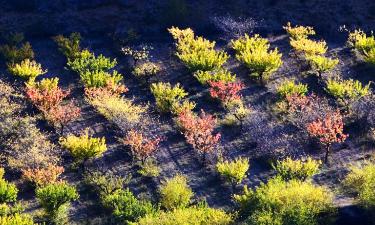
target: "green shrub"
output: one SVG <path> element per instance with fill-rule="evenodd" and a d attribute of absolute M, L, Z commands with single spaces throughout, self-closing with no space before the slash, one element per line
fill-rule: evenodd
<path fill-rule="evenodd" d="M 224 125 L 229 126 L 238 125 L 242 128 L 244 120 L 246 119 L 246 117 L 250 115 L 251 111 L 251 109 L 245 106 L 242 100 L 238 101 L 238 100 L 225 104 L 225 109 L 226 107 L 227 112 L 222 122 L 220 122 Z"/>
<path fill-rule="evenodd" d="M 123 189 L 124 185 L 128 183 L 129 182 L 131 177 L 129 176 L 125 178 L 118 176 L 115 175 L 110 172 L 105 173 L 99 172 L 94 172 L 86 174 L 85 175 L 85 183 L 92 186 L 98 191 L 101 198 L 111 194 L 115 192 L 116 190 L 120 190 Z"/>
<path fill-rule="evenodd" d="M 34 223 L 31 217 L 27 215 L 26 215 L 14 214 L 16 215 L 0 216 L 0 224 L 3 225 L 34 225 Z"/>
<path fill-rule="evenodd" d="M 242 214 L 248 217 L 246 222 L 249 224 L 260 225 L 269 225 L 267 224 L 278 225 L 290 224 L 297 225 L 313 225 L 318 224 L 318 220 L 322 219 L 321 216 L 324 212 L 327 217 L 333 208 L 333 196 L 326 188 L 316 186 L 309 182 L 304 182 L 296 180 L 292 180 L 288 182 L 283 181 L 281 178 L 273 178 L 266 184 L 262 183 L 255 191 L 249 190 L 246 186 L 243 195 L 235 195 L 235 199 L 240 206 L 241 206 Z"/>
<path fill-rule="evenodd" d="M 159 65 L 155 63 L 151 62 L 147 62 L 140 64 L 136 65 L 134 69 L 133 70 L 133 74 L 137 77 L 139 78 L 148 80 L 151 77 L 155 76 L 161 69 Z"/>
<path fill-rule="evenodd" d="M 139 164 L 140 168 L 138 171 L 139 174 L 146 177 L 158 177 L 160 173 L 160 169 L 161 170 L 157 163 L 157 161 L 153 158 L 149 158 L 145 160 L 145 162 Z"/>
<path fill-rule="evenodd" d="M 288 22 L 286 26 L 283 27 L 287 32 L 291 39 L 297 40 L 306 39 L 310 36 L 314 35 L 316 34 L 313 28 L 308 26 L 298 26 L 292 27 L 290 22 Z"/>
<path fill-rule="evenodd" d="M 236 80 L 236 75 L 233 74 L 229 71 L 225 69 L 218 69 L 220 70 L 210 71 L 196 71 L 194 74 L 194 76 L 201 84 L 206 85 L 211 81 L 218 82 L 216 81 L 233 82 Z"/>
<path fill-rule="evenodd" d="M 233 224 L 233 220 L 231 215 L 224 212 L 223 210 L 206 207 L 190 207 L 188 208 L 183 208 L 165 212 L 161 211 L 155 214 L 148 214 L 144 217 L 139 220 L 138 225 L 201 225 L 205 224 L 214 225 L 226 225 Z"/>
<path fill-rule="evenodd" d="M 249 160 L 245 158 L 236 158 L 235 160 L 231 161 L 218 162 L 216 166 L 217 170 L 220 174 L 222 176 L 233 185 L 240 184 L 245 177 L 248 170 L 250 166 L 249 164 Z"/>
<path fill-rule="evenodd" d="M 282 54 L 278 52 L 278 49 L 270 50 L 270 45 L 268 40 L 263 38 L 256 34 L 252 38 L 247 35 L 237 40 L 232 40 L 232 45 L 236 53 L 236 58 L 241 62 L 245 64 L 245 66 L 251 70 L 251 75 L 255 77 L 260 79 L 262 82 L 268 80 L 271 74 L 278 70 L 282 64 Z"/>
<path fill-rule="evenodd" d="M 107 149 L 107 148 L 104 137 L 100 138 L 95 138 L 91 136 L 88 134 L 88 130 L 86 130 L 85 133 L 80 136 L 70 135 L 65 138 L 60 138 L 60 143 L 63 147 L 67 149 L 75 159 L 78 162 L 86 161 L 88 159 L 98 157 L 102 155 Z"/>
<path fill-rule="evenodd" d="M 112 214 L 119 220 L 126 224 L 130 222 L 136 222 L 140 218 L 146 215 L 146 214 L 153 213 L 155 210 L 151 203 L 147 201 L 141 201 L 137 199 L 129 189 L 124 190 L 117 190 L 110 194 L 105 196 L 103 200 L 105 206 L 112 210 Z"/>
<path fill-rule="evenodd" d="M 370 94 L 370 83 L 365 86 L 362 85 L 362 83 L 356 80 L 352 80 L 352 79 L 347 80 L 329 79 L 326 84 L 326 86 L 325 90 L 331 95 L 337 99 L 338 99 L 340 104 L 348 105 L 351 102 L 359 99 L 360 98 Z"/>
<path fill-rule="evenodd" d="M 326 53 L 328 49 L 326 42 L 322 40 L 323 41 L 316 41 L 308 39 L 300 39 L 296 40 L 292 39 L 291 41 L 290 39 L 290 44 L 294 50 L 298 53 L 301 53 L 305 55 L 303 56 L 311 56 L 318 55 L 322 55 Z"/>
<path fill-rule="evenodd" d="M 85 71 L 80 73 L 81 80 L 87 88 L 93 88 L 91 87 L 97 88 L 106 86 L 106 84 L 110 83 L 117 84 L 123 79 L 122 75 L 115 71 L 111 74 L 107 72 L 99 70 L 95 71 L 91 71 L 87 70 Z"/>
<path fill-rule="evenodd" d="M 0 204 L 6 203 L 15 202 L 17 198 L 18 190 L 15 184 L 10 183 L 3 179 L 0 179 Z"/>
<path fill-rule="evenodd" d="M 275 170 L 276 171 L 278 176 L 279 176 L 286 181 L 295 179 L 298 180 L 304 181 L 309 178 L 318 173 L 321 162 L 313 159 L 309 157 L 305 160 L 294 160 L 288 157 L 286 159 L 279 161 L 272 165 Z"/>
<path fill-rule="evenodd" d="M 356 167 L 352 166 L 349 173 L 344 180 L 343 183 L 347 190 L 356 194 L 356 198 L 360 204 L 364 207 L 368 209 L 375 209 L 375 164 L 369 163 L 361 167 Z"/>
<path fill-rule="evenodd" d="M 147 61 L 144 63 L 152 63 L 148 61 L 149 59 L 150 50 L 152 49 L 152 46 L 141 46 L 141 47 L 137 49 L 128 47 L 124 47 L 120 50 L 122 51 L 124 55 L 130 56 L 133 58 L 134 62 L 134 65 L 135 69 L 138 65 L 138 62 L 141 61 Z"/>
<path fill-rule="evenodd" d="M 277 91 L 278 95 L 282 98 L 286 98 L 288 96 L 294 95 L 303 96 L 307 93 L 308 89 L 308 86 L 301 83 L 296 84 L 294 80 L 285 80 L 277 87 Z"/>
<path fill-rule="evenodd" d="M 183 101 L 178 101 L 173 103 L 171 109 L 172 114 L 177 115 L 178 115 L 183 112 L 191 111 L 196 107 L 196 103 L 192 101 L 186 100 L 181 100 Z"/>
<path fill-rule="evenodd" d="M 371 64 L 375 64 L 375 48 L 372 49 L 364 53 L 364 58 L 365 62 Z"/>
<path fill-rule="evenodd" d="M 348 44 L 351 48 L 355 49 L 364 59 L 367 63 L 375 64 L 375 38 L 372 32 L 369 36 L 366 33 L 361 30 L 356 30 L 353 32 L 349 33 Z"/>
<path fill-rule="evenodd" d="M 151 91 L 154 96 L 156 100 L 156 104 L 158 108 L 161 112 L 167 112 L 171 111 L 173 105 L 181 101 L 184 97 L 188 95 L 188 93 L 178 84 L 174 86 L 173 87 L 170 83 L 166 83 L 160 82 L 158 83 L 153 83 L 151 86 Z"/>
<path fill-rule="evenodd" d="M 36 196 L 40 204 L 44 209 L 47 217 L 54 223 L 59 224 L 65 222 L 67 215 L 67 211 L 69 207 L 69 203 L 78 199 L 79 196 L 75 188 L 66 183 L 53 183 L 55 184 L 50 184 L 44 187 L 36 189 Z"/>
<path fill-rule="evenodd" d="M 314 71 L 318 72 L 319 75 L 326 72 L 333 70 L 339 62 L 339 60 L 337 59 L 332 59 L 324 56 L 316 55 L 309 55 L 311 56 L 306 56 L 306 58 L 309 63 L 311 67 Z"/>
<path fill-rule="evenodd" d="M 61 35 L 59 35 L 53 38 L 53 39 L 56 43 L 58 45 L 59 49 L 69 61 L 71 61 L 80 56 L 81 49 L 80 44 L 81 38 L 82 40 L 80 33 L 79 33 L 73 32 L 75 33 L 71 33 L 69 37 L 65 37 Z"/>
<path fill-rule="evenodd" d="M 176 54 L 179 59 L 187 66 L 190 71 L 194 72 L 199 70 L 206 71 L 210 71 L 221 68 L 226 61 L 228 60 L 229 56 L 223 51 L 219 51 L 215 50 L 215 42 L 212 42 L 201 37 L 196 37 L 194 33 L 190 28 L 182 30 L 175 27 L 168 29 L 168 30 L 173 37 L 176 42 L 177 53 Z"/>
<path fill-rule="evenodd" d="M 25 60 L 26 59 L 30 59 L 30 60 L 34 58 L 34 53 L 32 47 L 29 42 L 27 42 L 23 44 L 18 46 L 13 44 L 0 46 L 0 53 L 5 60 L 9 63 L 20 63 L 20 62 Z"/>
<path fill-rule="evenodd" d="M 161 205 L 168 210 L 172 210 L 180 208 L 184 208 L 188 206 L 190 203 L 193 193 L 190 187 L 188 186 L 186 177 L 185 177 L 181 175 L 176 175 L 176 176 L 172 178 L 167 180 L 160 188 L 161 198 Z"/>
<path fill-rule="evenodd" d="M 9 64 L 8 67 L 9 72 L 16 76 L 20 77 L 28 81 L 33 82 L 37 76 L 44 74 L 48 71 L 47 70 L 43 70 L 41 64 L 40 64 L 35 61 L 31 61 L 28 59 L 24 59 L 21 63 L 13 64 Z"/>

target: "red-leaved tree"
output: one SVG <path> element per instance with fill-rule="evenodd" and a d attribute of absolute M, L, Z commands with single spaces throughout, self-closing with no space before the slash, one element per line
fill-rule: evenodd
<path fill-rule="evenodd" d="M 68 90 L 63 90 L 57 86 L 51 87 L 39 87 L 31 85 L 27 85 L 26 90 L 26 94 L 27 96 L 30 100 L 39 110 L 43 111 L 47 111 L 60 105 L 64 98 L 68 96 L 71 92 Z"/>
<path fill-rule="evenodd" d="M 310 135 L 316 138 L 318 138 L 319 142 L 325 146 L 326 150 L 325 158 L 325 162 L 327 163 L 330 150 L 332 143 L 339 143 L 343 142 L 347 139 L 348 135 L 343 133 L 344 123 L 341 115 L 338 111 L 328 114 L 322 119 L 318 119 L 312 122 L 307 125 L 307 130 Z"/>
<path fill-rule="evenodd" d="M 43 109 L 43 112 L 46 118 L 51 124 L 60 126 L 61 131 L 61 135 L 63 133 L 64 129 L 65 126 L 69 123 L 75 120 L 81 115 L 81 111 L 79 107 L 75 105 L 73 101 L 72 101 L 65 105 L 59 105 L 50 109 L 45 111 Z"/>
<path fill-rule="evenodd" d="M 191 111 L 187 111 L 179 114 L 177 120 L 178 125 L 180 126 L 183 133 L 185 137 L 187 142 L 193 146 L 193 148 L 203 155 L 204 162 L 206 158 L 206 154 L 214 151 L 219 142 L 221 136 L 219 133 L 213 134 L 214 129 L 216 124 L 216 119 L 211 115 L 206 113 L 202 110 L 199 116 L 194 115 Z"/>
<path fill-rule="evenodd" d="M 244 87 L 243 83 L 239 82 L 234 82 L 216 81 L 218 82 L 211 81 L 210 83 L 209 81 L 210 89 L 210 93 L 211 97 L 219 99 L 219 100 L 225 104 L 229 103 L 236 100 L 240 100 L 241 96 L 239 93 Z"/>
<path fill-rule="evenodd" d="M 160 137 L 146 138 L 144 134 L 138 131 L 136 131 L 132 129 L 127 134 L 123 141 L 124 144 L 129 145 L 133 156 L 134 157 L 138 159 L 143 163 L 144 163 L 146 159 L 152 155 L 157 149 L 162 138 Z"/>

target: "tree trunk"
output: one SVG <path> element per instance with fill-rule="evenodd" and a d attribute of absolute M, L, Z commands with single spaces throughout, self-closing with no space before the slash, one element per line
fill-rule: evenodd
<path fill-rule="evenodd" d="M 328 164 L 328 160 L 330 149 L 331 146 L 329 145 L 327 145 L 326 150 L 325 159 L 324 160 L 325 164 Z"/>

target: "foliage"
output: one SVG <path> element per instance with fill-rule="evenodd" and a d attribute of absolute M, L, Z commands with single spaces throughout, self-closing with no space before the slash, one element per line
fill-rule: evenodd
<path fill-rule="evenodd" d="M 182 113 L 178 115 L 177 122 L 181 128 L 187 142 L 192 145 L 194 149 L 203 154 L 204 158 L 207 153 L 213 152 L 219 142 L 221 135 L 219 134 L 213 134 L 213 131 L 216 124 L 216 119 L 211 115 L 206 113 L 202 110 L 199 116 L 194 115 L 193 113 L 188 111 Z"/>
<path fill-rule="evenodd" d="M 310 65 L 312 69 L 316 71 L 320 74 L 333 70 L 339 62 L 339 60 L 337 59 L 332 59 L 324 56 L 316 55 L 307 55 L 306 58 Z"/>
<path fill-rule="evenodd" d="M 245 158 L 237 158 L 232 161 L 228 161 L 218 162 L 216 165 L 217 170 L 220 174 L 222 176 L 229 181 L 232 185 L 239 184 L 240 184 L 245 177 L 248 170 L 250 166 L 249 164 L 249 160 Z"/>
<path fill-rule="evenodd" d="M 241 95 L 238 93 L 244 88 L 244 84 L 240 82 L 227 82 L 219 81 L 215 82 L 211 81 L 210 83 L 209 81 L 210 89 L 210 94 L 212 98 L 216 98 L 218 99 L 225 105 L 229 104 L 234 101 L 237 101 L 241 99 Z"/>
<path fill-rule="evenodd" d="M 144 217 L 139 220 L 138 225 L 200 225 L 204 224 L 217 225 L 228 225 L 234 223 L 231 215 L 224 212 L 223 210 L 219 209 L 210 208 L 206 206 L 207 207 L 193 207 L 176 209 L 172 211 L 165 212 L 161 211 L 155 214 L 148 214 Z"/>
<path fill-rule="evenodd" d="M 290 43 L 293 48 L 296 52 L 305 54 L 307 56 L 318 55 L 322 55 L 326 53 L 328 49 L 326 42 L 322 40 L 323 41 L 316 41 L 308 39 L 300 39 L 296 40 L 291 40 Z"/>
<path fill-rule="evenodd" d="M 351 48 L 353 48 L 358 51 L 360 55 L 364 58 L 365 62 L 373 64 L 375 64 L 375 38 L 372 32 L 369 36 L 365 33 L 365 32 L 359 29 L 349 33 L 348 44 Z"/>
<path fill-rule="evenodd" d="M 194 72 L 199 70 L 204 71 L 210 71 L 221 68 L 226 61 L 228 60 L 229 56 L 223 51 L 219 51 L 215 50 L 215 42 L 212 42 L 201 37 L 196 37 L 193 31 L 189 28 L 182 30 L 175 27 L 167 29 L 172 36 L 176 42 L 177 53 L 176 54 L 179 59 L 188 67 L 188 69 Z"/>
<path fill-rule="evenodd" d="M 125 224 L 129 222 L 134 222 L 149 213 L 155 211 L 151 203 L 147 201 L 141 201 L 137 199 L 129 189 L 124 189 L 126 190 L 119 189 L 110 194 L 105 196 L 103 200 L 104 204 L 107 208 L 111 209 L 114 216 Z"/>
<path fill-rule="evenodd" d="M 2 57 L 6 61 L 10 63 L 19 63 L 27 59 L 31 59 L 30 60 L 34 58 L 34 53 L 31 44 L 28 42 L 26 42 L 22 44 L 18 43 L 8 44 L 0 46 L 0 53 Z"/>
<path fill-rule="evenodd" d="M 312 122 L 307 125 L 307 132 L 312 136 L 318 139 L 320 143 L 326 146 L 326 151 L 325 162 L 329 161 L 328 160 L 328 156 L 330 148 L 333 143 L 340 143 L 345 141 L 348 136 L 347 134 L 344 134 L 343 129 L 344 125 L 343 121 L 342 116 L 339 112 L 335 112 L 327 115 L 323 118 Z"/>
<path fill-rule="evenodd" d="M 340 103 L 347 105 L 347 104 L 360 98 L 370 94 L 370 83 L 365 86 L 363 86 L 361 82 L 357 80 L 351 80 L 353 79 L 345 80 L 329 79 L 326 84 L 327 86 L 325 89 L 329 94 L 333 96 L 340 101 Z"/>
<path fill-rule="evenodd" d="M 34 225 L 34 223 L 31 217 L 27 215 L 26 215 L 14 214 L 16 215 L 1 216 L 0 219 L 0 224 L 3 225 Z"/>
<path fill-rule="evenodd" d="M 33 168 L 22 170 L 23 178 L 28 181 L 30 182 L 37 187 L 41 187 L 45 186 L 49 184 L 54 184 L 60 182 L 59 177 L 64 171 L 63 167 L 51 164 L 50 164 L 45 168 Z"/>
<path fill-rule="evenodd" d="M 155 63 L 151 62 L 146 62 L 135 66 L 134 70 L 133 68 L 133 73 L 136 77 L 144 79 L 147 79 L 156 75 L 161 69 L 159 65 Z"/>
<path fill-rule="evenodd" d="M 1 178 L 0 181 L 0 204 L 6 203 L 15 202 L 17 197 L 18 191 L 18 190 L 15 184 L 10 183 L 3 178 Z"/>
<path fill-rule="evenodd" d="M 173 86 L 169 83 L 164 83 L 160 82 L 158 83 L 153 83 L 151 86 L 151 91 L 154 96 L 156 100 L 156 104 L 158 108 L 161 112 L 167 112 L 171 110 L 172 106 L 181 100 L 186 96 L 189 94 L 178 84 L 174 86 Z"/>
<path fill-rule="evenodd" d="M 61 221 L 66 219 L 66 216 L 69 203 L 78 199 L 79 197 L 75 187 L 71 186 L 64 182 L 58 182 L 60 183 L 49 184 L 44 187 L 36 188 L 36 196 L 40 204 L 44 209 L 49 219 L 55 223 L 61 223 Z"/>
<path fill-rule="evenodd" d="M 246 33 L 245 36 L 241 38 L 236 40 L 232 40 L 232 44 L 233 48 L 236 52 L 236 58 L 243 63 L 251 70 L 251 75 L 259 78 L 262 82 L 268 80 L 269 76 L 276 71 L 277 71 L 282 64 L 282 54 L 278 52 L 278 49 L 270 50 L 269 40 L 262 38 L 257 34 L 250 38 Z"/>
<path fill-rule="evenodd" d="M 372 209 L 375 208 L 375 164 L 371 163 L 368 163 L 361 167 L 352 166 L 349 173 L 346 177 L 343 182 L 345 188 L 348 188 L 349 191 L 355 193 L 357 199 L 361 205 L 368 209 Z"/>
<path fill-rule="evenodd" d="M 13 64 L 9 64 L 8 67 L 9 72 L 16 76 L 20 77 L 30 82 L 34 81 L 37 76 L 44 74 L 48 71 L 47 70 L 43 70 L 41 64 L 38 63 L 29 59 L 26 59 L 22 61 L 23 62 Z"/>
<path fill-rule="evenodd" d="M 181 113 L 191 111 L 196 107 L 196 103 L 192 101 L 186 100 L 181 100 L 183 101 L 175 102 L 173 103 L 171 109 L 172 114 L 177 115 L 179 115 Z"/>
<path fill-rule="evenodd" d="M 190 203 L 192 196 L 193 198 L 193 193 L 191 189 L 188 185 L 186 177 L 185 177 L 181 175 L 177 175 L 172 178 L 167 180 L 160 188 L 161 200 L 161 204 L 165 209 L 170 210 L 174 210 L 179 208 L 183 208 L 187 207 Z"/>
<path fill-rule="evenodd" d="M 80 56 L 81 49 L 80 44 L 82 38 L 80 34 L 75 32 L 71 33 L 69 37 L 65 37 L 61 35 L 55 36 L 53 39 L 56 43 L 58 45 L 59 49 L 69 61 L 71 61 Z"/>
<path fill-rule="evenodd" d="M 296 84 L 294 80 L 285 80 L 277 87 L 277 91 L 278 95 L 282 98 L 286 98 L 288 96 L 294 95 L 303 96 L 307 93 L 308 89 L 308 86 L 301 83 Z"/>
<path fill-rule="evenodd" d="M 102 172 L 95 171 L 90 173 L 85 174 L 85 180 L 86 184 L 88 184 L 94 187 L 99 194 L 100 197 L 102 198 L 113 193 L 117 190 L 119 190 L 123 189 L 124 185 L 128 183 L 130 181 L 131 177 L 129 176 L 125 178 L 115 175 L 111 172 L 102 173 Z"/>
<path fill-rule="evenodd" d="M 218 69 L 220 70 L 208 71 L 200 71 L 200 70 L 195 72 L 194 75 L 201 84 L 205 85 L 212 81 L 215 82 L 221 81 L 224 82 L 234 82 L 236 79 L 236 75 L 233 74 L 229 71 L 225 69 Z"/>
<path fill-rule="evenodd" d="M 156 137 L 148 138 L 142 133 L 138 131 L 131 129 L 127 134 L 123 141 L 125 145 L 129 145 L 133 156 L 139 159 L 143 162 L 156 151 L 161 140 L 161 138 L 160 137 Z"/>
<path fill-rule="evenodd" d="M 316 34 L 313 28 L 309 26 L 298 26 L 292 27 L 290 22 L 288 22 L 286 26 L 283 27 L 287 32 L 289 34 L 290 38 L 296 40 L 307 39 L 309 36 L 314 35 Z"/>
<path fill-rule="evenodd" d="M 94 158 L 99 157 L 106 151 L 107 151 L 107 147 L 105 141 L 105 137 L 99 138 L 95 138 L 88 134 L 88 130 L 85 130 L 85 133 L 79 136 L 71 135 L 69 135 L 65 138 L 61 138 L 60 140 L 60 144 L 69 151 L 74 158 L 79 162 L 85 161 L 90 158 Z"/>
<path fill-rule="evenodd" d="M 235 101 L 230 103 L 225 106 L 227 111 L 223 122 L 222 123 L 229 126 L 236 124 L 238 121 L 241 128 L 245 119 L 251 112 L 251 110 L 247 107 L 246 107 L 242 101 Z"/>
<path fill-rule="evenodd" d="M 143 163 L 139 163 L 140 168 L 138 171 L 139 174 L 146 177 L 158 177 L 160 173 L 160 169 L 161 170 L 157 163 L 157 161 L 153 158 L 147 158 Z"/>
<path fill-rule="evenodd" d="M 318 173 L 321 162 L 316 160 L 314 160 L 310 157 L 309 157 L 305 160 L 294 160 L 289 157 L 286 158 L 286 159 L 279 161 L 272 165 L 275 170 L 276 171 L 278 176 L 280 176 L 283 180 L 287 181 L 292 180 L 299 180 L 304 181 L 309 178 Z"/>
<path fill-rule="evenodd" d="M 248 216 L 247 220 L 248 224 L 264 225 L 268 224 L 277 225 L 289 224 L 302 225 L 311 225 L 318 224 L 318 217 L 323 213 L 328 213 L 332 212 L 333 206 L 333 196 L 326 188 L 316 186 L 309 182 L 304 182 L 296 180 L 292 180 L 288 182 L 283 181 L 282 179 L 277 177 L 270 180 L 266 184 L 262 183 L 255 191 L 249 190 L 246 186 L 243 195 L 235 195 L 235 200 L 240 204 L 243 215 Z"/>
<path fill-rule="evenodd" d="M 134 61 L 134 65 L 137 69 L 137 62 L 144 60 L 147 64 L 148 62 L 150 51 L 153 48 L 149 46 L 141 46 L 141 48 L 139 49 L 132 48 L 128 47 L 124 47 L 120 50 L 122 51 L 124 55 L 127 55 L 132 57 Z"/>
<path fill-rule="evenodd" d="M 85 87 L 92 88 L 90 87 L 98 88 L 103 87 L 108 83 L 110 82 L 115 84 L 119 84 L 119 82 L 123 79 L 122 75 L 115 71 L 111 74 L 107 72 L 100 70 L 93 71 L 87 70 L 85 71 L 80 73 L 80 75 L 81 79 L 85 86 Z"/>
<path fill-rule="evenodd" d="M 75 105 L 73 101 L 72 101 L 67 104 L 63 105 L 59 105 L 56 107 L 44 112 L 44 115 L 47 121 L 53 125 L 56 126 L 56 125 L 60 126 L 61 130 L 61 133 L 63 133 L 63 130 L 66 125 L 71 122 L 76 120 L 81 114 L 81 111 L 79 107 Z"/>
<path fill-rule="evenodd" d="M 85 90 L 85 94 L 89 101 L 96 99 L 97 100 L 104 98 L 113 97 L 120 98 L 122 94 L 128 91 L 128 89 L 125 85 L 119 84 L 115 84 L 114 82 L 110 81 L 109 81 L 102 87 L 92 87 L 90 88 L 86 87 Z"/>

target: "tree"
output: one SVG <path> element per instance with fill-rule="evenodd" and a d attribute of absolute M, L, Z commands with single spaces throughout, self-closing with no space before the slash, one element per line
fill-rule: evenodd
<path fill-rule="evenodd" d="M 241 99 L 241 95 L 239 93 L 244 87 L 244 85 L 240 82 L 227 82 L 221 81 L 213 82 L 215 81 L 211 81 L 209 82 L 210 88 L 210 93 L 211 97 L 219 99 L 224 105 L 226 105 L 234 101 L 237 101 Z"/>
<path fill-rule="evenodd" d="M 236 184 L 238 184 L 242 182 L 242 181 L 245 177 L 248 170 L 250 166 L 249 164 L 249 160 L 245 158 L 238 158 L 232 161 L 228 161 L 218 162 L 216 166 L 217 167 L 217 171 L 231 183 L 234 191 Z"/>
<path fill-rule="evenodd" d="M 188 186 L 186 177 L 185 177 L 181 175 L 176 175 L 176 176 L 172 178 L 167 180 L 161 187 L 160 189 L 161 199 L 161 205 L 168 210 L 172 210 L 180 208 L 184 208 L 188 206 L 190 203 L 191 199 L 193 195 L 192 189 Z"/>

